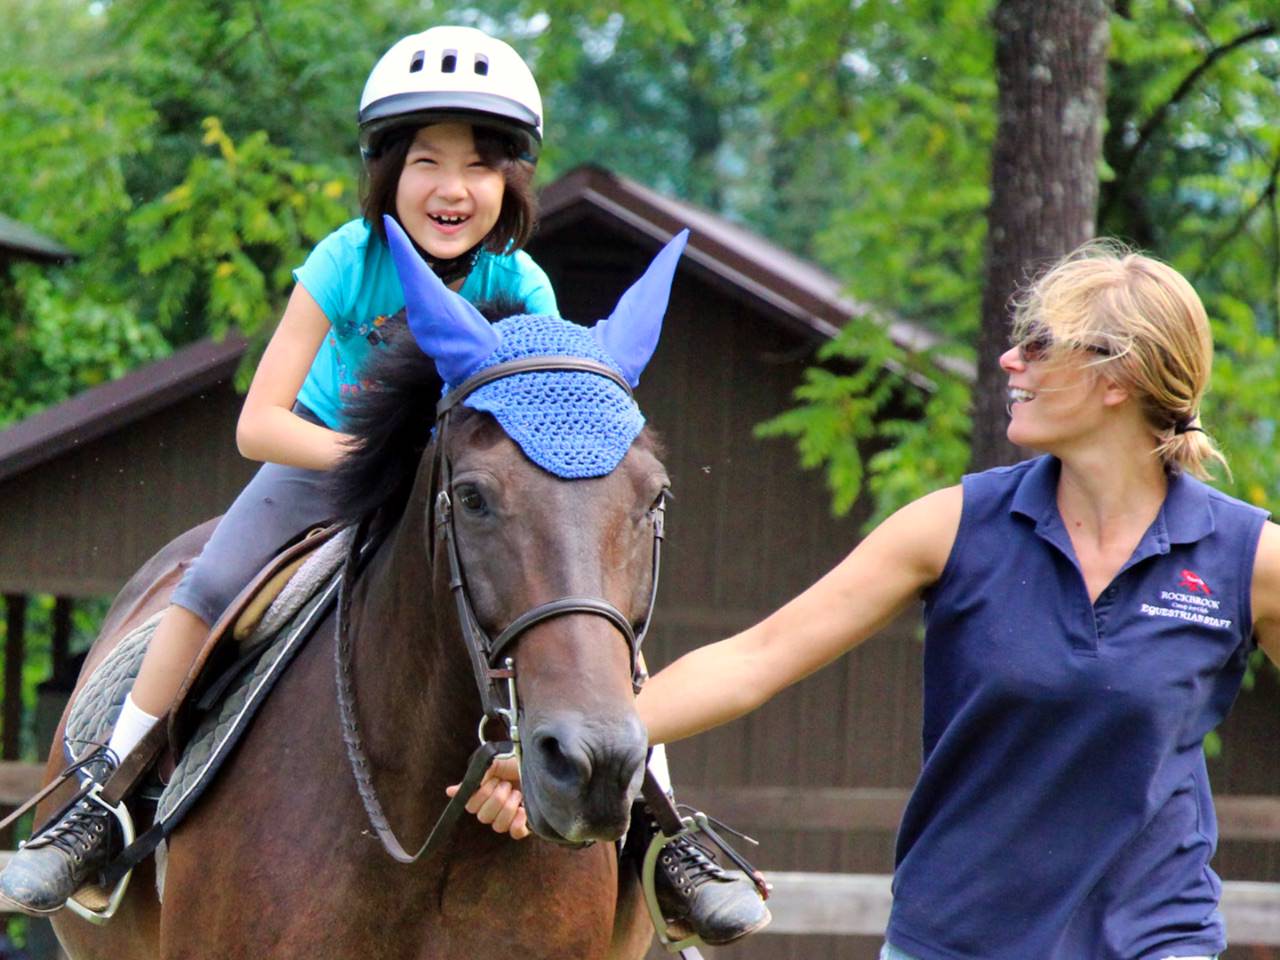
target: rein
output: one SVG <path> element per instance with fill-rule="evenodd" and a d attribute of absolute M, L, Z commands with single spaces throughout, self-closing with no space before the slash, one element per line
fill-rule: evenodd
<path fill-rule="evenodd" d="M 336 629 L 336 663 L 337 697 L 343 738 L 358 791 L 372 827 L 390 856 L 402 863 L 412 863 L 434 852 L 444 842 L 494 758 L 521 757 L 515 662 L 506 652 L 526 632 L 537 624 L 565 615 L 584 614 L 603 617 L 615 627 L 627 643 L 631 660 L 633 689 L 638 691 L 645 678 L 640 662 L 641 645 L 649 627 L 656 600 L 664 526 L 665 497 L 653 507 L 654 541 L 650 598 L 639 632 L 625 615 L 606 599 L 587 596 L 565 596 L 536 606 L 515 618 L 493 639 L 479 623 L 468 593 L 459 553 L 451 496 L 452 466 L 445 451 L 450 412 L 476 389 L 502 378 L 528 372 L 557 371 L 587 372 L 608 378 L 632 395 L 631 387 L 621 375 L 605 364 L 576 356 L 533 356 L 504 362 L 482 370 L 442 397 L 437 406 L 435 450 L 432 465 L 435 536 L 443 541 L 449 565 L 449 583 L 455 602 L 460 630 L 470 660 L 483 713 L 478 732 L 479 744 L 468 762 L 466 775 L 417 853 L 409 854 L 396 837 L 379 802 L 356 718 L 355 692 L 350 669 L 351 652 L 350 609 L 352 589 L 364 562 L 377 549 L 377 541 L 366 541 L 367 521 L 359 525 L 341 574 Z M 489 722 L 499 720 L 506 724 L 508 740 L 492 741 L 485 736 Z"/>

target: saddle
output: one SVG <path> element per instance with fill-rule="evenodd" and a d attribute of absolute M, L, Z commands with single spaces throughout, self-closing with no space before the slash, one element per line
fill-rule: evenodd
<path fill-rule="evenodd" d="M 193 662 L 168 711 L 169 758 L 175 760 L 187 741 L 194 716 L 207 711 L 225 694 L 229 682 L 256 652 L 250 641 L 255 637 L 262 638 L 281 626 L 279 610 L 273 620 L 267 614 L 291 586 L 299 593 L 315 586 L 313 582 L 293 585 L 293 580 L 317 551 L 344 528 L 336 523 L 309 530 L 296 542 L 279 553 L 250 581 L 213 626 L 200 652 Z M 312 569 L 311 579 L 332 569 L 319 572 Z"/>
<path fill-rule="evenodd" d="M 98 923 L 108 919 L 121 898 L 130 869 L 157 848 L 182 819 L 211 782 L 280 675 L 323 618 L 336 594 L 336 573 L 346 555 L 349 536 L 339 536 L 343 528 L 332 526 L 313 531 L 279 555 L 250 583 L 212 629 L 169 711 L 99 790 L 98 797 L 121 818 L 127 845 L 123 854 L 107 868 L 104 886 L 84 886 L 68 905 L 75 912 Z M 133 682 L 160 617 L 159 613 L 129 631 L 81 687 L 67 717 L 63 747 L 69 763 L 83 763 L 108 737 Z M 122 802 L 148 775 L 162 752 L 161 776 L 150 778 L 139 794 L 155 804 L 150 827 L 135 838 L 131 817 Z"/>

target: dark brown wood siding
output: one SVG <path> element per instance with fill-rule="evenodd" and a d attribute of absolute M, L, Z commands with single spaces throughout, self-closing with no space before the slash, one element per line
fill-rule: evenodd
<path fill-rule="evenodd" d="M 132 423 L 0 483 L 0 590 L 7 592 L 40 592 L 74 596 L 113 595 L 142 563 L 170 539 L 203 520 L 223 512 L 257 467 L 239 456 L 234 441 L 235 424 L 242 399 L 227 382 Z"/>

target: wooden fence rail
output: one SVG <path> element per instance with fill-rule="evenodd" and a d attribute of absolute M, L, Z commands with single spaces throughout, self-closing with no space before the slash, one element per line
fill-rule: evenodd
<path fill-rule="evenodd" d="M 812 788 L 753 786 L 730 787 L 691 787 L 680 788 L 680 799 L 715 813 L 729 823 L 749 829 L 768 828 L 809 832 L 895 831 L 910 792 L 906 790 L 867 788 Z M 1215 796 L 1220 838 L 1225 840 L 1280 841 L 1280 796 Z M 43 764 L 4 761 L 0 763 L 0 806 L 14 806 L 26 799 L 40 788 L 43 777 Z"/>
<path fill-rule="evenodd" d="M 886 928 L 891 902 L 890 877 L 881 875 L 794 873 L 777 872 L 767 874 L 775 889 L 769 903 L 775 919 L 765 932 L 775 934 L 882 935 Z M 1238 944 L 1280 945 L 1280 884 L 1228 881 L 1224 884 L 1221 905 L 1231 941 Z"/>
<path fill-rule="evenodd" d="M 909 794 L 908 790 L 865 788 L 826 788 L 754 786 L 726 787 L 682 787 L 678 786 L 679 799 L 713 813 L 732 825 L 746 829 L 772 829 L 807 832 L 896 831 Z M 1214 797 L 1220 840 L 1280 841 L 1280 796 L 1223 796 Z"/>
<path fill-rule="evenodd" d="M 904 790 L 861 788 L 744 787 L 682 788 L 681 798 L 747 830 L 766 828 L 812 832 L 895 831 L 909 792 Z M 766 932 L 774 934 L 883 935 L 891 903 L 890 877 L 882 875 L 768 872 L 775 891 L 770 903 L 775 919 Z M 1233 943 L 1280 945 L 1280 884 L 1228 881 L 1223 884 L 1222 907 Z M 1221 839 L 1258 841 L 1280 840 L 1280 798 L 1267 796 L 1222 796 L 1215 798 Z M 37 790 L 43 778 L 43 764 L 0 762 L 0 805 L 17 805 Z M 0 851 L 0 868 L 11 854 Z"/>

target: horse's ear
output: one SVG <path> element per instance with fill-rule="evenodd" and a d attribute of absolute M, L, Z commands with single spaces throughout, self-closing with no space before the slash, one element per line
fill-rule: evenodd
<path fill-rule="evenodd" d="M 610 317 L 598 322 L 593 329 L 596 339 L 610 356 L 618 363 L 629 383 L 634 387 L 656 348 L 664 316 L 668 305 L 675 269 L 689 237 L 689 229 L 683 229 L 656 256 L 642 277 L 623 294 Z"/>
<path fill-rule="evenodd" d="M 477 309 L 464 298 L 446 287 L 420 256 L 401 226 L 393 217 L 383 215 L 387 238 L 406 301 L 407 325 L 420 348 L 433 359 L 442 379 L 449 385 L 458 385 L 495 351 L 500 342 L 499 334 Z"/>

